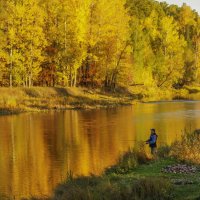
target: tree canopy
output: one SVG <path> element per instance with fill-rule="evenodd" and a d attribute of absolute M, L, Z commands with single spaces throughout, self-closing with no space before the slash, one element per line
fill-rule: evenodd
<path fill-rule="evenodd" d="M 125 86 L 136 84 L 140 84 L 149 85 L 157 87 L 182 87 L 183 85 L 199 83 L 200 71 L 200 18 L 197 12 L 184 3 L 181 8 L 175 5 L 169 5 L 165 2 L 160 3 L 154 0 L 100 0 L 53 0 L 49 1 L 33 0 L 9 0 L 0 2 L 0 86 L 22 86 L 26 87 L 35 86 L 81 86 L 104 87 L 112 89 L 118 85 Z"/>

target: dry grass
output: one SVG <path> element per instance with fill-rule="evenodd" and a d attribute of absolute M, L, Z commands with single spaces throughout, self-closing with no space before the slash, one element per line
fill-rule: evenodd
<path fill-rule="evenodd" d="M 64 109 L 69 109 L 90 108 L 94 108 L 112 106 L 120 105 L 125 104 L 130 104 L 129 98 L 123 97 L 118 97 L 114 95 L 100 93 L 98 92 L 94 92 L 88 89 L 82 88 L 64 88 L 42 87 L 34 87 L 32 88 L 0 88 L 0 94 L 1 92 L 0 101 L 0 112 L 3 114 L 20 112 L 27 111 L 37 111 L 55 109 L 53 110 Z"/>
<path fill-rule="evenodd" d="M 187 130 L 185 129 L 181 139 L 173 143 L 171 147 L 171 152 L 170 154 L 176 158 L 183 161 L 190 162 L 198 164 L 200 164 L 200 131 L 198 130 L 197 130 L 193 132 L 191 130 Z"/>

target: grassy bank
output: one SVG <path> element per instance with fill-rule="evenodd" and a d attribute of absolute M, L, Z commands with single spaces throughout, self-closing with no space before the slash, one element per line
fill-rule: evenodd
<path fill-rule="evenodd" d="M 96 90 L 92 90 L 83 88 L 61 88 L 39 87 L 35 87 L 33 88 L 0 88 L 1 97 L 0 98 L 0 113 L 3 114 L 17 113 L 21 112 L 30 111 L 58 110 L 69 109 L 92 108 L 97 108 L 114 106 L 121 105 L 127 105 L 131 104 L 131 97 L 123 94 L 116 94 L 104 93 Z"/>
<path fill-rule="evenodd" d="M 176 200 L 196 200 L 200 198 L 200 172 L 196 171 L 195 173 L 166 173 L 162 170 L 169 166 L 183 165 L 183 163 L 174 159 L 170 158 L 166 158 L 164 159 L 160 159 L 156 161 L 150 161 L 146 164 L 143 164 L 133 168 L 130 168 L 128 172 L 124 173 L 118 171 L 108 172 L 104 175 L 100 177 L 81 177 L 73 179 L 68 179 L 66 183 L 62 184 L 57 187 L 54 195 L 53 200 L 62 200 L 66 199 L 71 200 L 77 199 L 94 200 L 98 200 L 105 199 L 110 200 L 114 199 L 119 200 Z"/>
<path fill-rule="evenodd" d="M 182 89 L 178 90 L 172 89 L 160 89 L 151 87 L 141 86 L 133 86 L 131 87 L 118 89 L 114 92 L 107 92 L 96 89 L 78 88 L 67 88 L 45 87 L 21 88 L 0 88 L 0 114 L 7 114 L 23 112 L 32 111 L 58 110 L 71 109 L 88 109 L 106 107 L 111 107 L 121 105 L 129 105 L 136 101 L 157 101 L 162 100 L 185 99 L 200 99 L 200 87 L 186 87 Z"/>
<path fill-rule="evenodd" d="M 160 88 L 143 86 L 134 86 L 127 88 L 127 89 L 132 96 L 133 98 L 138 99 L 142 101 L 150 101 L 169 100 L 199 100 L 200 98 L 200 86 L 186 86 L 182 88 L 178 89 L 171 88 L 171 89 L 164 88 Z"/>
<path fill-rule="evenodd" d="M 190 134 L 186 133 L 180 141 L 173 144 L 170 147 L 166 146 L 159 148 L 157 154 L 156 158 L 150 160 L 142 149 L 136 151 L 132 150 L 121 156 L 117 164 L 105 170 L 104 174 L 100 176 L 80 177 L 75 178 L 70 174 L 65 182 L 59 185 L 56 189 L 54 195 L 53 200 L 62 200 L 66 199 L 71 200 L 79 199 L 86 200 L 103 200 L 101 199 L 109 200 L 113 199 L 120 200 L 197 200 L 200 199 L 200 148 L 196 147 L 200 145 L 200 135 L 197 133 Z M 196 148 L 191 148 L 193 144 Z"/>

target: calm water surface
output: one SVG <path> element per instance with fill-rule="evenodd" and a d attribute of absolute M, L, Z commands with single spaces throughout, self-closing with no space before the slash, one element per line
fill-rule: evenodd
<path fill-rule="evenodd" d="M 200 101 L 192 101 L 182 102 L 158 102 L 134 105 L 134 106 L 109 109 L 82 111 L 70 111 L 42 113 L 32 113 L 9 116 L 0 116 L 0 194 L 15 197 L 15 199 L 19 199 L 23 197 L 50 195 L 57 184 L 65 180 L 68 172 L 71 171 L 77 175 L 99 174 L 107 167 L 115 163 L 119 155 L 135 145 L 137 142 L 146 140 L 149 135 L 149 129 L 155 127 L 159 136 L 159 144 L 170 143 L 179 138 L 182 132 L 185 127 L 195 129 L 200 127 Z"/>

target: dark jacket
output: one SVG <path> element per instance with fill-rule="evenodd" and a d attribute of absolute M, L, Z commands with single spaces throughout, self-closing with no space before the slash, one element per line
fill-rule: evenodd
<path fill-rule="evenodd" d="M 151 135 L 149 140 L 147 140 L 148 143 L 150 147 L 157 147 L 157 142 L 156 144 L 157 140 L 157 136 L 158 138 L 157 134 L 152 134 L 154 135 Z"/>

